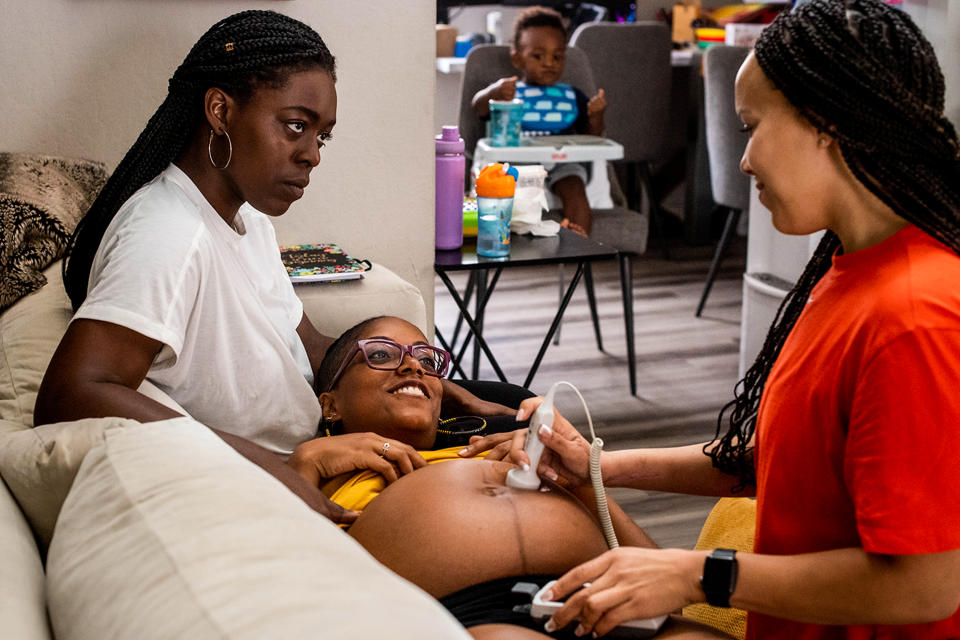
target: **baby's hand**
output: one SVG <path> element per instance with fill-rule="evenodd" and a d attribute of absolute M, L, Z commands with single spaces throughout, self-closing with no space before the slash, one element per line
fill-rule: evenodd
<path fill-rule="evenodd" d="M 518 76 L 512 76 L 507 78 L 503 78 L 494 83 L 494 87 L 491 93 L 491 99 L 500 100 L 512 100 L 514 97 L 516 89 L 516 84 L 518 80 Z"/>
<path fill-rule="evenodd" d="M 605 98 L 605 94 L 604 89 L 601 88 L 596 95 L 589 99 L 587 106 L 587 114 L 589 118 L 603 113 L 607 107 L 607 102 Z"/>

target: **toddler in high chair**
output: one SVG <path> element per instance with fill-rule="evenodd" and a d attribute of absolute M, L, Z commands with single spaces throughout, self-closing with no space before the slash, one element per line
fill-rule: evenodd
<path fill-rule="evenodd" d="M 523 131 L 557 135 L 572 134 L 602 135 L 604 128 L 604 113 L 607 105 L 604 90 L 600 88 L 595 96 L 589 98 L 578 88 L 557 82 L 564 70 L 567 41 L 567 30 L 560 14 L 552 9 L 536 6 L 523 10 L 516 20 L 510 58 L 519 75 L 500 79 L 475 94 L 471 103 L 475 111 L 483 120 L 490 117 L 490 100 L 511 100 L 516 97 L 524 101 Z M 546 186 L 562 200 L 563 225 L 582 235 L 589 235 L 593 219 L 586 194 L 587 166 L 575 163 L 556 164 L 548 173 Z"/>

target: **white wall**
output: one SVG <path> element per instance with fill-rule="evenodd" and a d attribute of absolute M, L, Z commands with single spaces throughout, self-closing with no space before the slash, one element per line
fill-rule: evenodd
<path fill-rule="evenodd" d="M 433 125 L 435 3 L 431 0 L 275 0 L 269 1 L 201 0 L 0 0 L 0 150 L 81 156 L 106 162 L 113 169 L 165 96 L 168 79 L 199 36 L 218 19 L 248 8 L 272 9 L 303 20 L 319 32 L 338 61 L 338 125 L 305 195 L 276 223 L 280 242 L 337 241 L 350 253 L 382 263 L 421 289 L 432 321 L 434 176 Z"/>
<path fill-rule="evenodd" d="M 960 127 L 960 3 L 955 0 L 904 0 L 903 9 L 911 16 L 924 33 L 935 49 L 946 83 L 945 113 L 956 127 Z"/>

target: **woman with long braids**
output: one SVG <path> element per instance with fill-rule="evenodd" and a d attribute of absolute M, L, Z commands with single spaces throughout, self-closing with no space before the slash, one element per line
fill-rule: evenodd
<path fill-rule="evenodd" d="M 148 422 L 179 414 L 138 391 L 145 378 L 163 390 L 192 416 L 215 430 L 230 444 L 281 479 L 313 507 L 335 519 L 351 518 L 300 479 L 281 459 L 316 434 L 320 413 L 311 382 L 330 340 L 317 331 L 306 316 L 284 270 L 269 217 L 282 215 L 304 193 L 336 121 L 335 60 L 319 35 L 304 23 L 271 11 L 243 11 L 217 22 L 199 39 L 170 79 L 167 96 L 119 165 L 76 230 L 63 275 L 76 313 L 48 367 L 36 401 L 35 424 L 102 416 L 121 416 Z M 446 395 L 463 403 L 464 413 L 502 412 L 449 383 Z M 350 458 L 361 467 L 380 461 L 378 441 Z M 338 453 L 312 447 L 318 466 Z"/>
<path fill-rule="evenodd" d="M 755 178 L 760 195 L 779 231 L 795 235 L 827 230 L 801 277 L 782 305 L 757 359 L 737 387 L 736 397 L 721 413 L 716 439 L 703 446 L 609 452 L 602 456 L 603 478 L 608 485 L 705 495 L 757 495 L 755 553 L 620 548 L 579 566 L 558 581 L 552 595 L 558 599 L 578 589 L 548 624 L 560 627 L 579 619 L 580 632 L 602 635 L 620 621 L 657 615 L 697 602 L 748 609 L 747 638 L 890 638 L 943 639 L 960 637 L 960 216 L 960 149 L 954 128 L 944 116 L 944 82 L 932 48 L 906 14 L 877 0 L 812 0 L 777 18 L 762 34 L 737 76 L 735 104 L 750 138 L 740 167 Z M 541 460 L 540 473 L 575 486 L 586 481 L 588 444 L 560 419 L 542 438 L 549 451 Z M 477 441 L 468 453 L 491 446 L 490 441 Z M 524 462 L 522 450 L 514 446 L 513 459 Z"/>

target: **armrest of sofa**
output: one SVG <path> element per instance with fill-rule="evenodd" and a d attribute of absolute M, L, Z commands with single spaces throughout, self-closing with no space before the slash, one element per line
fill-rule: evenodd
<path fill-rule="evenodd" d="M 304 306 L 304 311 L 321 334 L 331 337 L 339 336 L 342 332 L 361 321 L 374 316 L 387 315 L 397 316 L 411 322 L 426 334 L 427 326 L 425 305 L 419 290 L 384 266 L 374 263 L 371 270 L 364 273 L 364 277 L 360 279 L 317 283 L 299 283 L 294 287 Z"/>
<path fill-rule="evenodd" d="M 421 590 L 389 571 L 339 528 L 310 509 L 270 475 L 243 458 L 208 429 L 187 417 L 105 431 L 103 441 L 86 456 L 61 511 L 47 558 L 47 594 L 51 625 L 58 640 L 88 640 L 106 638 L 210 638 L 235 639 L 331 637 L 347 640 L 388 637 L 403 640 L 423 637 L 469 640 L 469 636 L 445 609 Z"/>
<path fill-rule="evenodd" d="M 49 640 L 50 634 L 46 618 L 44 587 L 44 573 L 37 547 L 32 533 L 21 511 L 4 482 L 0 478 L 0 539 L 3 543 L 0 547 L 0 564 L 3 568 L 0 584 L 0 627 L 5 637 L 33 640 Z"/>

